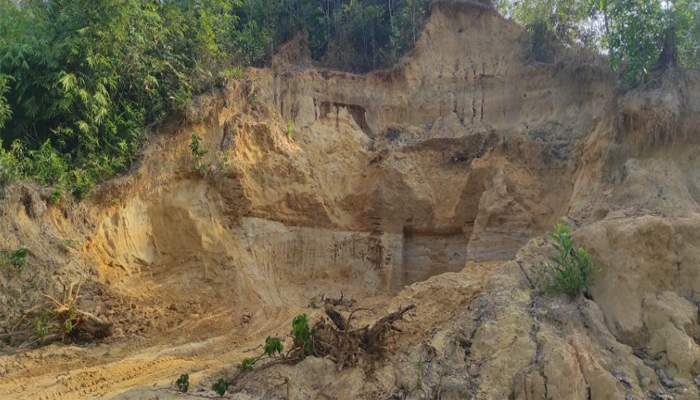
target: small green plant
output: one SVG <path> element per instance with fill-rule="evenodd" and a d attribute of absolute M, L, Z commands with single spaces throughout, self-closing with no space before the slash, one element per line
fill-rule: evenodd
<path fill-rule="evenodd" d="M 194 159 L 198 159 L 205 155 L 209 151 L 203 146 L 201 137 L 195 132 L 191 136 L 190 148 L 192 155 Z"/>
<path fill-rule="evenodd" d="M 70 335 L 73 331 L 75 327 L 75 325 L 73 321 L 75 318 L 77 313 L 77 309 L 73 306 L 69 308 L 68 313 L 69 314 L 67 319 L 65 320 L 64 325 L 64 332 L 66 335 Z"/>
<path fill-rule="evenodd" d="M 268 337 L 265 344 L 264 351 L 267 356 L 274 356 L 276 353 L 281 355 L 283 350 L 283 345 L 279 338 L 273 337 Z"/>
<path fill-rule="evenodd" d="M 294 340 L 294 345 L 302 350 L 302 358 L 313 354 L 313 336 L 315 332 L 309 329 L 307 314 L 301 314 L 293 319 L 292 326 L 292 336 Z"/>
<path fill-rule="evenodd" d="M 558 223 L 555 227 L 555 231 L 550 236 L 554 242 L 552 245 L 557 252 L 556 256 L 552 258 L 553 264 L 545 264 L 546 270 L 550 276 L 545 282 L 549 290 L 558 293 L 564 293 L 573 299 L 588 287 L 593 284 L 595 276 L 600 270 L 595 269 L 590 261 L 588 254 L 585 248 L 581 247 L 576 249 L 569 231 L 569 226 L 563 223 Z"/>
<path fill-rule="evenodd" d="M 61 241 L 60 246 L 61 250 L 67 253 L 78 248 L 78 243 L 75 241 L 71 239 L 65 239 Z"/>
<path fill-rule="evenodd" d="M 209 172 L 209 164 L 200 160 L 204 155 L 208 153 L 208 149 L 203 146 L 201 137 L 195 132 L 191 135 L 190 150 L 193 158 L 195 162 L 194 168 L 201 176 L 206 178 Z"/>
<path fill-rule="evenodd" d="M 257 91 L 253 91 L 250 95 L 248 99 L 249 104 L 252 110 L 257 110 L 258 102 L 258 95 Z"/>
<path fill-rule="evenodd" d="M 288 120 L 286 126 L 286 134 L 287 138 L 291 138 L 292 134 L 294 130 L 294 124 L 292 120 Z"/>
<path fill-rule="evenodd" d="M 96 185 L 95 181 L 88 171 L 81 169 L 77 169 L 72 171 L 73 175 L 72 184 L 72 194 L 79 199 L 83 199 L 93 190 Z"/>
<path fill-rule="evenodd" d="M 256 358 L 246 358 L 242 361 L 241 366 L 241 371 L 246 372 L 252 371 L 254 366 L 256 362 Z"/>
<path fill-rule="evenodd" d="M 64 330 L 66 334 L 70 334 L 73 331 L 74 327 L 73 323 L 71 319 L 67 319 L 65 322 L 64 326 Z"/>
<path fill-rule="evenodd" d="M 232 69 L 226 68 L 228 69 L 223 69 L 219 74 L 219 80 L 223 82 L 220 83 L 224 83 L 229 80 L 233 78 L 234 79 L 241 79 L 243 76 L 243 70 L 242 66 L 239 65 Z"/>
<path fill-rule="evenodd" d="M 18 249 L 12 252 L 9 257 L 9 262 L 20 272 L 26 265 L 26 260 L 30 250 L 26 247 L 23 246 Z"/>
<path fill-rule="evenodd" d="M 2 140 L 0 140 L 0 186 L 2 186 L 13 182 L 20 178 L 21 174 L 20 175 L 21 163 L 12 151 L 6 151 L 3 147 Z"/>
<path fill-rule="evenodd" d="M 195 169 L 199 174 L 201 177 L 206 178 L 209 174 L 209 163 L 199 162 L 195 164 Z"/>
<path fill-rule="evenodd" d="M 179 379 L 177 379 L 175 383 L 181 393 L 187 393 L 189 389 L 189 375 L 187 374 L 182 374 Z"/>
<path fill-rule="evenodd" d="M 223 378 L 219 378 L 218 381 L 213 384 L 212 388 L 219 396 L 223 397 L 226 392 L 228 389 L 229 385 Z"/>
<path fill-rule="evenodd" d="M 423 391 L 423 383 L 421 377 L 418 377 L 416 380 L 416 388 L 419 390 Z"/>
<path fill-rule="evenodd" d="M 425 360 L 420 360 L 415 362 L 414 363 L 414 364 L 418 370 L 422 373 L 423 372 L 425 368 L 426 362 Z"/>
<path fill-rule="evenodd" d="M 51 202 L 54 204 L 59 204 L 63 196 L 63 191 L 59 188 L 55 188 L 52 190 L 51 197 Z"/>
<path fill-rule="evenodd" d="M 416 389 L 423 391 L 423 382 L 421 377 L 423 372 L 424 372 L 427 361 L 423 360 L 418 360 L 413 363 L 416 368 L 418 369 L 419 373 L 419 374 L 416 380 Z"/>
<path fill-rule="evenodd" d="M 39 338 L 43 338 L 48 335 L 49 331 L 48 330 L 48 325 L 50 317 L 47 311 L 42 311 L 41 315 L 37 320 L 35 324 L 35 332 Z"/>
<path fill-rule="evenodd" d="M 70 168 L 65 156 L 52 146 L 51 140 L 47 140 L 39 149 L 28 151 L 29 157 L 25 157 L 21 162 L 25 163 L 28 170 L 38 183 L 45 186 L 63 186 L 68 183 L 69 173 Z"/>
<path fill-rule="evenodd" d="M 504 137 L 502 141 L 502 147 L 504 151 L 508 150 L 508 147 L 509 149 L 511 143 L 510 138 L 506 137 Z"/>
<path fill-rule="evenodd" d="M 308 300 L 308 307 L 313 309 L 317 309 L 318 307 L 318 303 L 317 305 L 318 300 L 316 296 L 312 297 Z"/>
<path fill-rule="evenodd" d="M 229 161 L 230 161 L 229 156 L 227 153 L 221 153 L 219 157 L 219 164 L 220 164 L 222 168 L 228 165 Z"/>

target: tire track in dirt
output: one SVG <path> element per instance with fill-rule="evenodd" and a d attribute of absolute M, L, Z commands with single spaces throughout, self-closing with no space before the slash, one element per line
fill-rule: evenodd
<path fill-rule="evenodd" d="M 105 345 L 87 349 L 79 349 L 67 358 L 41 357 L 41 362 L 33 367 L 25 366 L 22 371 L 11 372 L 0 383 L 0 399 L 33 400 L 67 400 L 93 398 L 115 394 L 135 386 L 144 386 L 169 382 L 183 372 L 192 373 L 215 370 L 235 363 L 247 356 L 245 351 L 262 343 L 266 337 L 286 333 L 294 314 L 302 309 L 267 308 L 256 313 L 248 324 L 241 326 L 231 318 L 225 318 L 225 325 L 218 325 L 217 331 L 228 330 L 228 334 L 201 339 L 208 329 L 200 322 L 183 324 L 174 331 L 153 339 L 136 338 L 119 344 L 117 348 Z M 172 348 L 172 339 L 185 343 Z M 215 322 L 220 314 L 207 317 Z M 17 359 L 27 358 L 21 355 Z"/>
<path fill-rule="evenodd" d="M 193 386 L 197 384 L 197 377 L 212 375 L 227 367 L 234 368 L 242 359 L 262 351 L 258 348 L 268 336 L 284 336 L 289 333 L 291 321 L 295 315 L 305 311 L 313 321 L 322 314 L 322 310 L 311 310 L 293 306 L 288 307 L 269 306 L 258 308 L 246 322 L 237 318 L 243 314 L 241 310 L 220 311 L 209 313 L 150 338 L 137 337 L 114 343 L 107 343 L 86 348 L 53 346 L 49 349 L 39 349 L 0 360 L 0 365 L 10 372 L 0 380 L 0 400 L 72 400 L 110 398 L 139 387 L 169 387 L 181 373 L 190 373 Z M 479 293 L 484 283 L 496 267 L 497 263 L 483 263 L 469 266 L 459 273 L 447 273 L 410 286 L 395 296 L 377 296 L 362 298 L 357 306 L 367 311 L 357 314 L 357 324 L 371 324 L 380 316 L 414 302 L 418 307 L 405 333 L 393 346 L 405 349 L 422 341 L 433 326 L 443 324 L 455 315 L 457 309 L 466 307 Z M 6 366 L 13 364 L 22 369 L 9 370 Z"/>

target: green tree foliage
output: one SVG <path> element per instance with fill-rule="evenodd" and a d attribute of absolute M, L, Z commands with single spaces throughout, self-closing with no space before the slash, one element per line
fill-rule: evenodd
<path fill-rule="evenodd" d="M 42 184 L 56 186 L 58 194 L 67 189 L 77 196 L 84 196 L 100 181 L 121 171 L 130 164 L 147 137 L 150 128 L 157 126 L 167 115 L 184 110 L 194 96 L 235 75 L 239 65 L 265 65 L 279 45 L 300 31 L 307 32 L 313 57 L 325 65 L 361 72 L 391 64 L 415 42 L 427 9 L 428 0 L 89 0 L 0 0 L 0 132 L 4 149 L 0 151 L 0 184 L 22 175 L 32 177 Z"/>
<path fill-rule="evenodd" d="M 21 170 L 21 166 L 19 161 L 15 155 L 16 152 L 10 151 L 5 150 L 2 146 L 3 144 L 1 139 L 0 141 L 0 187 L 8 184 L 13 182 L 19 178 L 19 171 Z"/>
<path fill-rule="evenodd" d="M 627 87 L 636 86 L 659 60 L 665 47 L 667 59 L 660 60 L 666 63 L 675 62 L 686 68 L 696 68 L 700 66 L 700 3 L 694 0 L 521 0 L 498 0 L 494 3 L 501 12 L 526 26 L 532 35 L 534 57 L 541 61 L 552 61 L 555 49 L 555 42 L 563 46 L 581 44 L 596 48 L 608 54 L 611 68 L 621 71 L 622 84 Z"/>
<path fill-rule="evenodd" d="M 658 61 L 662 63 L 678 63 L 682 66 L 692 68 L 700 67 L 700 5 L 697 1 L 687 0 L 649 0 L 645 1 L 627 0 L 604 0 L 601 5 L 607 24 L 607 41 L 610 51 L 610 61 L 614 69 L 622 68 L 623 74 L 623 83 L 628 86 L 632 86 L 640 82 L 650 69 Z M 662 52 L 666 53 L 664 59 Z"/>
<path fill-rule="evenodd" d="M 298 31 L 306 31 L 309 36 L 309 45 L 313 58 L 327 66 L 361 72 L 390 65 L 415 43 L 424 20 L 430 0 L 243 0 L 241 11 L 242 31 L 235 45 L 239 58 L 256 65 L 266 63 L 279 44 L 289 39 Z"/>
<path fill-rule="evenodd" d="M 217 39 L 233 27 L 232 2 L 215 2 L 229 5 L 217 7 L 209 2 L 118 0 L 91 1 L 87 0 L 15 1 L 0 0 L 0 74 L 11 77 L 13 84 L 4 94 L 12 113 L 1 133 L 6 145 L 18 140 L 29 150 L 14 156 L 22 158 L 22 173 L 32 176 L 45 185 L 65 186 L 79 196 L 87 193 L 96 181 L 114 175 L 129 163 L 145 138 L 145 126 L 159 122 L 166 115 L 186 105 L 193 93 L 206 89 L 218 67 L 225 62 L 223 45 Z"/>
<path fill-rule="evenodd" d="M 9 89 L 9 85 L 10 77 L 6 75 L 0 75 L 0 130 L 5 127 L 5 122 L 11 118 L 12 112 L 10 107 L 5 96 Z"/>
<path fill-rule="evenodd" d="M 700 68 L 700 3 L 696 0 L 676 0 L 673 4 L 673 17 L 672 26 L 675 27 L 677 39 L 679 60 L 682 66 L 689 68 Z"/>
<path fill-rule="evenodd" d="M 291 332 L 294 342 L 294 346 L 301 349 L 301 357 L 303 358 L 313 354 L 313 341 L 315 333 L 316 332 L 309 327 L 307 316 L 306 314 L 300 314 L 293 319 L 292 326 L 292 332 Z"/>
<path fill-rule="evenodd" d="M 283 345 L 279 338 L 273 337 L 267 337 L 264 348 L 265 356 L 272 357 L 276 353 L 281 356 L 283 349 Z"/>

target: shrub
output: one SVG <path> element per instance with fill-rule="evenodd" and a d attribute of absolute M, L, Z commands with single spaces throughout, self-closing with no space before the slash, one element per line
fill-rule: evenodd
<path fill-rule="evenodd" d="M 242 361 L 241 366 L 241 371 L 245 372 L 252 371 L 255 363 L 256 363 L 256 359 L 254 358 L 246 358 Z"/>
<path fill-rule="evenodd" d="M 83 198 L 87 196 L 92 190 L 95 187 L 96 183 L 93 177 L 86 171 L 82 169 L 76 169 L 72 171 L 72 181 L 71 179 L 72 194 L 78 198 Z"/>
<path fill-rule="evenodd" d="M 511 142 L 509 137 L 504 137 L 502 141 L 502 147 L 503 151 L 507 151 L 510 146 Z"/>
<path fill-rule="evenodd" d="M 2 141 L 0 138 L 0 187 L 11 183 L 17 180 L 20 176 L 21 166 L 14 152 L 5 150 L 2 146 Z"/>
<path fill-rule="evenodd" d="M 202 143 L 201 137 L 196 133 L 192 133 L 191 137 L 190 148 L 191 154 L 194 159 L 198 159 L 205 155 L 208 151 Z"/>
<path fill-rule="evenodd" d="M 0 187 L 7 185 L 14 182 L 19 178 L 19 174 L 16 165 L 16 160 L 9 154 L 0 149 Z"/>
<path fill-rule="evenodd" d="M 9 120 L 12 115 L 12 111 L 8 103 L 6 98 L 4 96 L 6 92 L 9 92 L 9 84 L 11 77 L 7 75 L 0 74 L 0 131 L 5 125 L 5 121 Z"/>
<path fill-rule="evenodd" d="M 569 226 L 563 223 L 558 223 L 555 227 L 555 231 L 549 236 L 555 241 L 552 245 L 557 252 L 556 256 L 552 258 L 553 264 L 544 264 L 549 275 L 546 281 L 547 288 L 556 293 L 564 293 L 572 298 L 577 296 L 588 287 L 593 284 L 595 276 L 599 271 L 592 266 L 586 249 L 582 247 L 575 249 L 572 237 L 569 232 Z"/>
<path fill-rule="evenodd" d="M 55 204 L 58 204 L 61 200 L 63 196 L 63 191 L 59 188 L 55 188 L 52 190 L 51 197 L 51 202 Z"/>
<path fill-rule="evenodd" d="M 250 106 L 253 111 L 257 110 L 258 104 L 258 95 L 257 91 L 254 91 L 249 95 L 248 100 Z"/>
<path fill-rule="evenodd" d="M 219 378 L 218 381 L 213 384 L 212 388 L 219 396 L 223 397 L 227 390 L 229 386 L 229 385 L 223 378 Z"/>
<path fill-rule="evenodd" d="M 273 337 L 268 337 L 265 344 L 264 351 L 267 356 L 272 356 L 276 353 L 281 355 L 283 350 L 283 346 L 279 338 Z"/>
<path fill-rule="evenodd" d="M 312 341 L 314 333 L 309 327 L 307 316 L 306 314 L 301 314 L 293 319 L 292 326 L 292 336 L 294 340 L 294 345 L 302 350 L 301 352 L 302 358 L 313 354 L 313 343 Z"/>
<path fill-rule="evenodd" d="M 189 388 L 189 375 L 187 374 L 182 374 L 179 379 L 177 379 L 175 383 L 178 388 L 179 391 L 183 393 L 187 393 Z"/>
<path fill-rule="evenodd" d="M 31 175 L 41 184 L 47 186 L 55 185 L 61 187 L 66 185 L 68 174 L 68 164 L 61 154 L 53 147 L 50 139 L 47 139 L 39 149 L 29 151 L 29 156 L 23 160 Z"/>
<path fill-rule="evenodd" d="M 316 309 L 318 308 L 318 300 L 315 296 L 310 298 L 309 299 L 307 304 L 309 308 Z"/>
<path fill-rule="evenodd" d="M 10 263 L 14 266 L 19 270 L 23 269 L 26 265 L 26 260 L 29 253 L 29 249 L 23 246 L 18 249 L 14 251 L 10 254 L 9 259 Z"/>
<path fill-rule="evenodd" d="M 291 136 L 294 130 L 294 125 L 292 120 L 289 120 L 286 125 L 286 134 L 287 138 L 291 138 Z"/>
<path fill-rule="evenodd" d="M 210 165 L 200 160 L 204 155 L 208 153 L 208 149 L 206 149 L 202 143 L 202 139 L 197 133 L 193 133 L 191 137 L 190 149 L 193 159 L 195 162 L 194 168 L 202 177 L 206 178 L 208 174 Z"/>
<path fill-rule="evenodd" d="M 37 320 L 35 324 L 35 332 L 39 338 L 43 338 L 49 334 L 48 324 L 50 319 L 49 313 L 43 310 L 41 314 Z"/>

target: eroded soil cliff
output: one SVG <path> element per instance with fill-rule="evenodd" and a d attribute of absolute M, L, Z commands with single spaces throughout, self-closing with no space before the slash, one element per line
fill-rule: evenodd
<path fill-rule="evenodd" d="M 31 252 L 23 271 L 2 270 L 0 282 L 0 399 L 183 398 L 171 385 L 181 373 L 190 372 L 193 397 L 207 395 L 214 378 L 235 376 L 241 360 L 269 336 L 287 335 L 292 317 L 303 312 L 318 320 L 323 312 L 310 307 L 310 299 L 342 294 L 357 301 L 357 320 L 367 324 L 407 303 L 418 306 L 381 361 L 341 370 L 329 360 L 310 358 L 295 366 L 280 365 L 252 375 L 229 390 L 230 399 L 347 399 L 697 399 L 700 358 L 698 310 L 700 287 L 700 170 L 698 154 L 700 74 L 670 71 L 645 88 L 619 95 L 608 69 L 593 57 L 563 55 L 555 65 L 530 62 L 526 32 L 485 7 L 437 1 L 415 49 L 394 69 L 358 75 L 312 68 L 306 58 L 302 39 L 286 45 L 270 69 L 260 69 L 199 100 L 184 117 L 175 119 L 147 147 L 139 164 L 128 174 L 105 184 L 88 202 L 52 204 L 44 190 L 27 183 L 4 189 L 0 203 L 1 250 L 27 246 Z M 541 294 L 542 265 L 552 253 L 545 234 L 558 219 L 567 221 L 602 271 L 588 297 L 571 300 Z M 57 298 L 72 285 L 80 285 L 79 308 L 113 324 L 109 336 L 89 343 L 38 345 L 33 320 L 50 295 Z M 207 154 L 195 158 L 190 149 L 193 132 L 200 136 Z"/>

